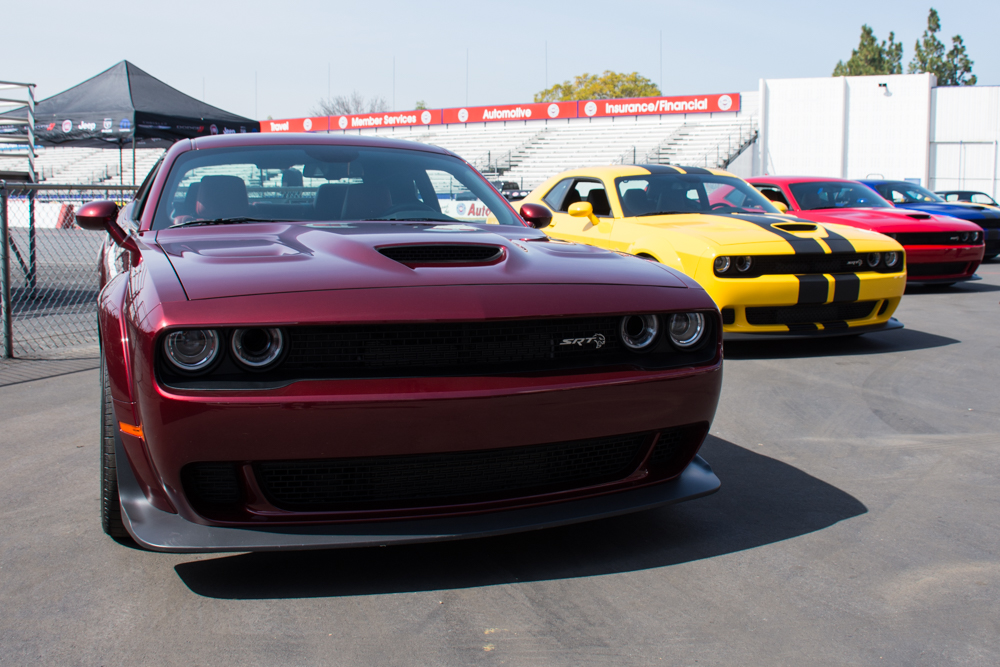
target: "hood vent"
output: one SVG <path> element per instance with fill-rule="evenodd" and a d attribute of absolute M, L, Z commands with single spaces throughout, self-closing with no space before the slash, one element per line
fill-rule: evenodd
<path fill-rule="evenodd" d="M 410 245 L 393 246 L 377 248 L 380 253 L 393 260 L 409 266 L 448 265 L 477 265 L 494 263 L 501 260 L 504 254 L 504 248 L 499 246 L 467 244 L 416 244 Z"/>
<path fill-rule="evenodd" d="M 787 223 L 777 223 L 770 226 L 789 232 L 798 232 L 817 231 L 817 225 L 810 223 L 791 222 Z"/>
<path fill-rule="evenodd" d="M 930 219 L 930 214 L 922 213 L 911 213 L 906 215 L 912 219 L 923 220 Z"/>

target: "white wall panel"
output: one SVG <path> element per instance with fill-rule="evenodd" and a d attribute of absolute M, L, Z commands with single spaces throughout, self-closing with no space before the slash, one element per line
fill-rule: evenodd
<path fill-rule="evenodd" d="M 760 104 L 762 115 L 761 169 L 764 174 L 793 175 L 840 176 L 843 168 L 844 115 L 846 86 L 843 78 L 828 77 L 808 79 L 762 80 Z"/>

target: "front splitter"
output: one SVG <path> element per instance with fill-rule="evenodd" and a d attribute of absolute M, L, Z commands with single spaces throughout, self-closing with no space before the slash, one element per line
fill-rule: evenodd
<path fill-rule="evenodd" d="M 760 333 L 724 332 L 724 341 L 739 341 L 799 338 L 821 338 L 858 335 L 863 334 L 890 331 L 904 328 L 903 324 L 891 316 L 885 323 L 836 329 L 828 329 L 808 331 L 764 332 Z"/>
<path fill-rule="evenodd" d="M 191 522 L 178 515 L 156 509 L 145 497 L 128 462 L 120 437 L 116 437 L 117 472 L 123 520 L 129 533 L 138 544 L 150 550 L 180 553 L 213 552 L 275 551 L 362 547 L 442 541 L 492 536 L 553 527 L 625 514 L 673 504 L 711 494 L 720 488 L 721 483 L 707 462 L 698 455 L 677 479 L 651 486 L 589 498 L 534 507 L 454 517 L 401 521 L 322 525 L 318 526 L 237 528 L 209 526 Z"/>

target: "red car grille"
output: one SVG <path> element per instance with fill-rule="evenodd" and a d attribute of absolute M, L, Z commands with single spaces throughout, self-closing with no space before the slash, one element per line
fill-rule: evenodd
<path fill-rule="evenodd" d="M 923 276 L 921 277 L 932 276 L 953 275 L 962 274 L 967 271 L 968 264 L 964 262 L 950 262 L 946 263 L 931 263 L 909 264 L 907 268 L 908 273 L 908 277 Z"/>
<path fill-rule="evenodd" d="M 257 462 L 255 466 L 258 483 L 270 502 L 278 508 L 290 511 L 350 511 L 437 506 L 493 501 L 569 490 L 622 480 L 635 471 L 645 456 L 657 431 L 564 442 L 479 451 L 305 461 Z M 659 477 L 666 478 L 679 474 L 695 454 L 707 430 L 705 423 L 660 430 L 660 443 L 651 457 Z"/>
<path fill-rule="evenodd" d="M 982 243 L 982 237 L 980 232 L 980 241 L 974 244 L 967 241 L 962 241 L 960 232 L 908 232 L 893 234 L 894 238 L 901 244 L 905 246 L 938 245 L 950 245 L 959 246 L 978 245 Z"/>

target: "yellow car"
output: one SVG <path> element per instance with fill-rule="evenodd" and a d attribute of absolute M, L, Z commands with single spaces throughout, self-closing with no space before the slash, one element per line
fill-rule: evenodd
<path fill-rule="evenodd" d="M 785 215 L 748 183 L 726 171 L 659 165 L 617 165 L 570 170 L 551 178 L 516 205 L 541 204 L 553 213 L 545 232 L 552 238 L 604 247 L 659 262 L 683 272 L 701 284 L 720 307 L 727 339 L 747 334 L 818 335 L 856 334 L 903 327 L 893 316 L 906 285 L 904 248 L 883 234 L 835 224 L 819 224 Z"/>

